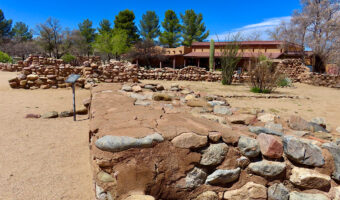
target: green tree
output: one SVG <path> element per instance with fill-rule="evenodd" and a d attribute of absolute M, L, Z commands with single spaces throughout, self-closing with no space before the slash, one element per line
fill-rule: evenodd
<path fill-rule="evenodd" d="M 114 24 L 114 30 L 123 30 L 127 33 L 128 37 L 128 46 L 130 46 L 135 43 L 139 40 L 139 36 L 137 33 L 137 28 L 134 22 L 135 18 L 133 11 L 127 9 L 123 11 L 120 11 L 118 15 L 115 17 Z"/>
<path fill-rule="evenodd" d="M 206 27 L 204 23 L 203 21 L 202 23 L 203 17 L 201 13 L 197 14 L 192 9 L 190 10 L 186 10 L 184 16 L 182 13 L 181 16 L 183 24 L 182 29 L 183 45 L 187 46 L 191 46 L 192 42 L 196 42 L 194 41 L 200 42 L 207 38 L 209 35 L 209 31 L 205 32 L 206 31 Z"/>
<path fill-rule="evenodd" d="M 95 38 L 95 30 L 96 29 L 92 28 L 92 23 L 88 18 L 78 25 L 81 35 L 85 38 L 87 45 L 87 56 L 89 56 L 92 52 L 92 43 L 94 42 Z"/>
<path fill-rule="evenodd" d="M 11 32 L 12 20 L 6 20 L 6 19 L 2 10 L 0 8 L 0 42 L 11 37 Z"/>
<path fill-rule="evenodd" d="M 98 30 L 100 34 L 107 33 L 107 32 L 111 32 L 111 30 L 112 30 L 110 21 L 106 19 L 104 19 L 99 23 L 99 26 Z"/>
<path fill-rule="evenodd" d="M 112 32 L 105 32 L 102 34 L 97 35 L 94 44 L 95 49 L 100 52 L 103 53 L 107 54 L 108 59 L 110 60 L 112 54 L 116 57 L 114 58 L 119 58 L 120 55 L 127 52 L 129 48 L 128 47 L 128 36 L 125 30 L 117 29 Z"/>
<path fill-rule="evenodd" d="M 14 38 L 17 42 L 21 42 L 31 40 L 33 36 L 32 33 L 32 31 L 30 31 L 28 25 L 22 22 L 16 22 L 12 30 L 12 33 Z"/>
<path fill-rule="evenodd" d="M 146 14 L 143 14 L 142 19 L 141 21 L 140 19 L 139 31 L 144 40 L 148 39 L 149 40 L 153 40 L 158 37 L 160 33 L 159 18 L 156 14 L 155 11 L 147 11 Z"/>
<path fill-rule="evenodd" d="M 164 30 L 160 35 L 160 39 L 159 37 L 161 44 L 162 44 L 168 47 L 173 48 L 179 46 L 180 39 L 181 35 L 181 26 L 177 17 L 177 16 L 173 10 L 167 10 L 165 14 L 165 17 L 163 23 L 162 21 L 162 26 Z"/>

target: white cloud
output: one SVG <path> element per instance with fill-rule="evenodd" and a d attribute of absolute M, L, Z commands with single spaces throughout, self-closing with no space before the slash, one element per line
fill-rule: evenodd
<path fill-rule="evenodd" d="M 290 16 L 287 16 L 283 17 L 273 18 L 267 19 L 259 23 L 254 24 L 250 24 L 245 26 L 221 33 L 213 35 L 210 35 L 209 40 L 211 39 L 215 39 L 223 40 L 231 35 L 233 35 L 239 33 L 246 37 L 253 34 L 257 33 L 261 33 L 261 39 L 268 39 L 268 35 L 267 35 L 266 31 L 269 30 L 273 29 L 283 21 L 287 22 L 290 21 L 291 17 Z"/>

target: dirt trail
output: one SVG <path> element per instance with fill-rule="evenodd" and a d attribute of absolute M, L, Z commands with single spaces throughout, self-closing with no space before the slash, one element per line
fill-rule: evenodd
<path fill-rule="evenodd" d="M 25 199 L 30 200 L 51 199 L 84 200 L 93 199 L 94 195 L 92 190 L 91 175 L 92 177 L 89 159 L 88 136 L 88 120 L 83 116 L 78 118 L 79 121 L 73 123 L 72 118 L 56 119 L 24 119 L 25 115 L 29 113 L 37 113 L 41 114 L 45 112 L 54 110 L 59 112 L 72 108 L 72 94 L 70 89 L 44 90 L 14 90 L 9 88 L 7 80 L 15 76 L 15 73 L 5 72 L 0 72 L 0 182 L 0 200 L 20 200 Z M 77 89 L 76 94 L 78 108 L 81 104 L 82 100 L 89 96 L 89 91 Z"/>

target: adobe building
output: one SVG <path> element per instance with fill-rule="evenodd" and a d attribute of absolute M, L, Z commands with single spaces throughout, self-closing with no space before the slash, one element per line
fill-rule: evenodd
<path fill-rule="evenodd" d="M 239 48 L 239 54 L 241 58 L 239 65 L 239 67 L 243 68 L 247 68 L 251 63 L 253 59 L 263 55 L 271 59 L 297 58 L 301 58 L 301 57 L 304 52 L 304 48 L 297 44 L 280 41 L 244 41 L 238 42 Z M 166 67 L 181 68 L 187 66 L 196 66 L 204 68 L 209 69 L 210 42 L 194 42 L 191 47 L 185 47 L 183 46 L 175 48 L 164 48 L 165 55 L 167 58 L 167 60 L 160 63 L 160 67 Z M 223 50 L 226 46 L 231 44 L 231 42 L 215 42 L 215 69 L 219 69 L 221 67 L 221 63 L 220 58 L 222 54 Z M 310 63 L 310 59 L 306 59 L 307 65 Z"/>

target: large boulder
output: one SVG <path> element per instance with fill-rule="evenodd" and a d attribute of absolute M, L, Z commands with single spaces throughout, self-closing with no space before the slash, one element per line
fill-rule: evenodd
<path fill-rule="evenodd" d="M 326 196 L 322 194 L 318 194 L 306 193 L 299 192 L 293 191 L 295 192 L 291 192 L 289 196 L 289 200 L 328 200 L 330 199 Z"/>
<path fill-rule="evenodd" d="M 292 170 L 292 174 L 289 179 L 293 184 L 303 188 L 310 189 L 321 189 L 330 186 L 330 184 L 331 178 L 328 176 L 317 172 L 317 171 L 309 169 L 304 168 L 294 167 Z"/>
<path fill-rule="evenodd" d="M 249 137 L 243 136 L 241 136 L 238 142 L 238 147 L 242 155 L 246 156 L 251 158 L 256 157 L 260 154 L 260 148 L 258 144 L 257 140 Z"/>
<path fill-rule="evenodd" d="M 283 144 L 277 139 L 274 136 L 262 133 L 259 136 L 258 134 L 257 140 L 259 144 L 261 152 L 264 156 L 271 158 L 281 158 L 283 153 Z"/>
<path fill-rule="evenodd" d="M 289 200 L 289 190 L 281 183 L 276 183 L 268 188 L 268 200 Z"/>
<path fill-rule="evenodd" d="M 267 191 L 265 186 L 251 182 L 249 182 L 242 187 L 240 189 L 228 191 L 224 193 L 223 198 L 225 200 L 267 200 Z"/>
<path fill-rule="evenodd" d="M 224 160 L 225 156 L 227 153 L 229 148 L 228 147 L 225 143 L 220 143 L 216 144 L 210 144 L 210 146 L 206 149 L 202 151 L 202 157 L 200 163 L 201 165 L 210 166 L 210 165 L 214 166 L 219 164 Z"/>
<path fill-rule="evenodd" d="M 325 161 L 320 148 L 316 145 L 306 141 L 304 141 L 293 136 L 284 136 L 283 138 L 284 152 L 287 156 L 288 158 L 297 163 L 309 166 L 314 166 L 319 167 L 324 165 Z"/>
<path fill-rule="evenodd" d="M 205 183 L 207 184 L 214 185 L 223 185 L 236 181 L 239 177 L 241 170 L 240 168 L 235 168 L 237 169 L 226 170 L 218 169 L 208 176 Z"/>
<path fill-rule="evenodd" d="M 143 148 L 152 147 L 154 143 L 158 142 L 162 142 L 164 140 L 162 136 L 158 133 L 154 133 L 143 138 L 136 138 L 125 136 L 114 136 L 108 135 L 98 139 L 95 143 L 95 146 L 99 149 L 103 150 L 104 151 L 114 152 L 118 152 L 126 150 L 132 148 Z"/>
<path fill-rule="evenodd" d="M 189 188 L 195 188 L 205 183 L 207 177 L 207 173 L 202 169 L 195 167 L 193 170 L 188 173 L 185 179 L 186 183 L 186 187 Z"/>
<path fill-rule="evenodd" d="M 324 148 L 328 150 L 332 155 L 335 167 L 335 170 L 332 175 L 332 178 L 338 181 L 340 181 L 340 146 L 334 143 L 325 143 L 321 146 Z"/>
<path fill-rule="evenodd" d="M 286 168 L 286 164 L 283 162 L 276 162 L 263 160 L 263 161 L 252 163 L 249 164 L 249 169 L 254 173 L 261 176 L 268 177 L 275 177 L 281 174 Z"/>
<path fill-rule="evenodd" d="M 205 146 L 206 146 L 208 141 L 207 136 L 203 136 L 190 132 L 188 133 L 184 133 L 176 137 L 171 141 L 174 146 L 180 148 L 199 148 Z"/>

